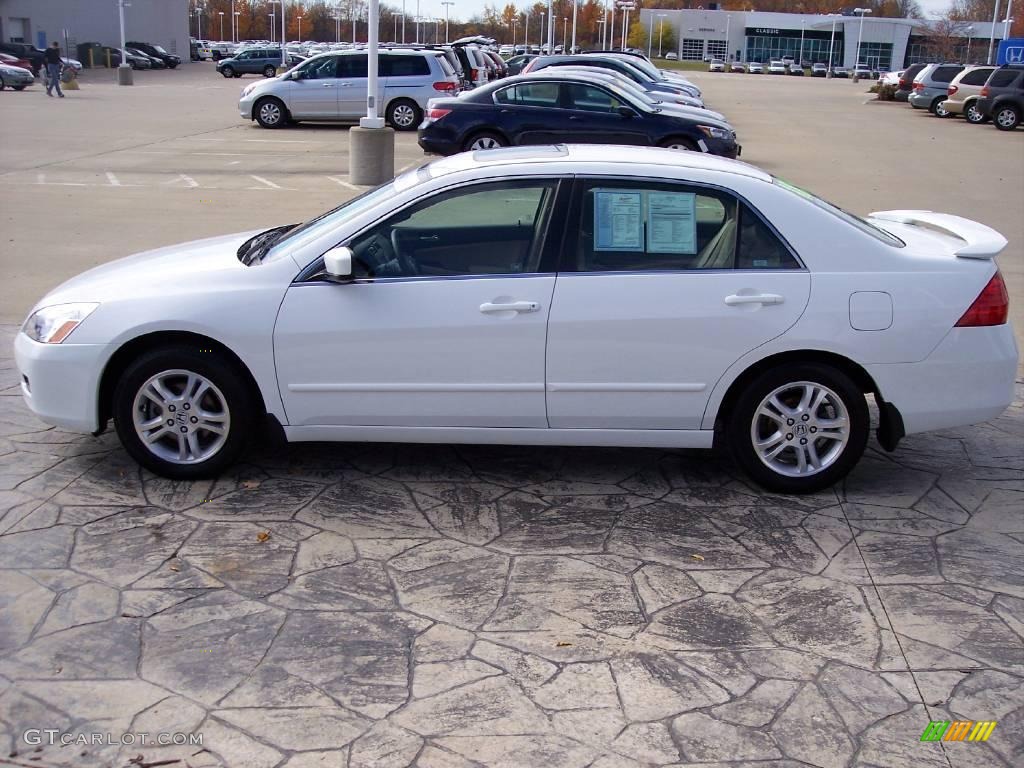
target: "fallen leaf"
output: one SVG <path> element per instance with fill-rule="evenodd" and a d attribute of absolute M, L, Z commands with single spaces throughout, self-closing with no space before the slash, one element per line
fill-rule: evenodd
<path fill-rule="evenodd" d="M 172 561 L 169 566 L 169 569 L 174 572 L 179 572 L 180 570 L 180 564 L 176 561 Z"/>
<path fill-rule="evenodd" d="M 267 531 L 262 531 L 257 534 L 257 541 L 261 543 L 268 541 L 270 538 L 270 533 Z"/>
<path fill-rule="evenodd" d="M 568 647 L 572 646 L 572 643 L 568 642 L 560 641 L 556 643 L 556 647 Z"/>
<path fill-rule="evenodd" d="M 704 556 L 703 556 L 699 554 L 691 554 L 691 558 L 692 558 L 699 561 L 703 561 L 705 560 Z"/>
<path fill-rule="evenodd" d="M 242 487 L 246 489 L 254 489 L 259 487 L 261 481 L 255 480 L 247 480 L 242 483 Z"/>

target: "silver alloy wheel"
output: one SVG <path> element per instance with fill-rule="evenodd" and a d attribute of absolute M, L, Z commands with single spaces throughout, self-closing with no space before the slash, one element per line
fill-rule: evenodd
<path fill-rule="evenodd" d="M 972 102 L 965 111 L 965 115 L 968 121 L 972 123 L 981 122 L 982 116 L 975 103 Z"/>
<path fill-rule="evenodd" d="M 1008 128 L 1013 126 L 1015 122 L 1016 116 L 1013 110 L 1008 108 L 1006 108 L 999 111 L 996 116 L 996 121 L 1001 127 Z"/>
<path fill-rule="evenodd" d="M 395 106 L 392 112 L 392 118 L 395 124 L 402 127 L 407 127 L 413 124 L 415 120 L 415 110 L 409 105 L 404 103 Z"/>
<path fill-rule="evenodd" d="M 262 122 L 268 125 L 275 125 L 279 123 L 282 118 L 282 113 L 281 109 L 275 101 L 267 101 L 260 105 L 259 114 Z"/>
<path fill-rule="evenodd" d="M 485 136 L 474 139 L 470 146 L 470 150 L 479 150 L 500 148 L 502 145 L 495 139 L 489 136 Z"/>
<path fill-rule="evenodd" d="M 939 117 L 947 117 L 950 113 L 942 106 L 942 102 L 940 102 L 936 105 L 935 114 Z"/>
<path fill-rule="evenodd" d="M 230 431 L 230 414 L 225 397 L 215 385 L 202 375 L 183 369 L 174 369 L 161 372 L 149 378 L 138 391 L 133 402 L 133 420 L 136 433 L 143 445 L 158 458 L 174 464 L 195 464 L 208 460 L 224 446 Z"/>
<path fill-rule="evenodd" d="M 687 151 L 691 151 L 691 147 L 685 144 L 677 142 L 670 143 L 664 146 L 671 150 Z"/>
<path fill-rule="evenodd" d="M 850 438 L 850 427 L 848 410 L 840 397 L 831 389 L 815 382 L 799 381 L 780 386 L 763 399 L 755 412 L 751 425 L 750 436 L 756 453 L 767 467 L 778 474 L 790 477 L 805 477 L 817 474 L 834 464 L 842 454 Z"/>

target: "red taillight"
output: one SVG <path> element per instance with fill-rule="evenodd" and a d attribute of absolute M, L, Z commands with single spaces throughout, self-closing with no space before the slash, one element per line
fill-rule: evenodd
<path fill-rule="evenodd" d="M 1001 325 L 1007 323 L 1008 315 L 1009 297 L 1002 275 L 997 271 L 990 280 L 972 304 L 956 324 L 956 327 L 976 327 Z"/>
<path fill-rule="evenodd" d="M 444 117 L 452 111 L 451 109 L 431 108 L 427 111 L 426 120 L 436 121 Z"/>
<path fill-rule="evenodd" d="M 899 88 L 901 89 L 905 89 L 907 82 L 905 79 L 901 78 L 900 80 L 899 78 Z"/>
<path fill-rule="evenodd" d="M 982 88 L 980 95 L 982 97 L 989 97 L 990 95 L 990 91 L 988 86 L 987 85 Z"/>
<path fill-rule="evenodd" d="M 451 82 L 445 81 L 441 81 L 433 83 L 433 89 L 438 91 L 447 92 L 456 90 L 456 84 Z"/>
<path fill-rule="evenodd" d="M 949 96 L 953 96 L 958 90 L 958 86 L 952 85 L 954 86 L 950 86 L 947 90 L 947 95 Z"/>
<path fill-rule="evenodd" d="M 919 91 L 924 89 L 924 84 L 915 82 L 913 86 L 913 90 Z"/>

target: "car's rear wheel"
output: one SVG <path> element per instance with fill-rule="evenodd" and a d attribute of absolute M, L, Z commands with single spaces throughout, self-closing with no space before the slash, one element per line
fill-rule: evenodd
<path fill-rule="evenodd" d="M 422 111 L 414 101 L 407 99 L 397 99 L 388 105 L 386 116 L 388 123 L 397 131 L 408 131 L 415 130 L 422 121 Z"/>
<path fill-rule="evenodd" d="M 467 151 L 494 149 L 504 147 L 509 144 L 504 138 L 497 134 L 489 132 L 482 132 L 476 134 L 466 141 L 464 148 Z"/>
<path fill-rule="evenodd" d="M 998 107 L 994 112 L 993 117 L 993 121 L 997 128 L 1001 130 L 1013 130 L 1019 125 L 1021 117 L 1020 112 L 1015 106 L 1007 104 Z"/>
<path fill-rule="evenodd" d="M 941 118 L 951 117 L 951 113 L 942 106 L 942 104 L 947 97 L 941 96 L 932 101 L 929 107 L 929 111 L 934 115 Z"/>
<path fill-rule="evenodd" d="M 231 78 L 236 76 L 235 70 L 230 65 L 226 65 L 221 69 L 222 75 L 226 78 Z"/>
<path fill-rule="evenodd" d="M 276 69 L 273 65 L 268 65 L 264 68 L 263 73 L 264 77 L 268 78 L 272 78 L 276 76 Z"/>
<path fill-rule="evenodd" d="M 986 122 L 988 118 L 981 113 L 975 100 L 965 106 L 964 115 L 966 121 L 972 124 L 980 124 Z"/>
<path fill-rule="evenodd" d="M 676 137 L 663 140 L 659 145 L 660 147 L 670 149 L 682 151 L 699 151 L 699 147 L 690 139 L 683 137 Z"/>
<path fill-rule="evenodd" d="M 269 97 L 259 100 L 254 107 L 254 112 L 256 120 L 261 127 L 271 129 L 283 127 L 287 120 L 286 109 L 283 103 L 278 98 Z"/>
<path fill-rule="evenodd" d="M 845 476 L 859 460 L 866 446 L 869 430 L 869 415 L 864 395 L 847 375 L 832 366 L 809 363 L 782 366 L 765 371 L 747 385 L 737 400 L 727 423 L 727 435 L 731 451 L 739 464 L 757 483 L 771 490 L 786 493 L 811 493 L 830 486 Z"/>
<path fill-rule="evenodd" d="M 26 87 L 26 85 L 22 84 L 18 85 L 12 86 L 13 89 L 17 91 L 23 91 Z"/>
<path fill-rule="evenodd" d="M 128 366 L 115 388 L 113 410 L 116 430 L 125 449 L 141 465 L 164 477 L 187 480 L 216 475 L 236 460 L 247 443 L 253 421 L 253 398 L 233 362 L 215 351 L 203 352 L 190 346 L 172 346 L 145 353 Z"/>

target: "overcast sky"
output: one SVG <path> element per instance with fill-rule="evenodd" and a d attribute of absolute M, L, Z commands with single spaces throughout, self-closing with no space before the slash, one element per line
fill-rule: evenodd
<path fill-rule="evenodd" d="M 491 4 L 499 8 L 503 8 L 505 3 L 500 0 L 455 0 L 455 4 L 450 7 L 450 17 L 454 19 L 467 20 L 474 15 L 481 13 L 486 5 Z M 419 0 L 419 12 L 421 16 L 444 19 L 445 7 L 441 4 L 441 0 Z M 948 8 L 950 0 L 918 0 L 928 17 L 940 14 Z M 407 15 L 411 18 L 416 14 L 417 0 L 404 0 Z M 517 6 L 532 5 L 533 0 L 512 0 Z M 390 4 L 401 7 L 403 0 L 385 0 Z M 756 7 L 756 0 L 752 0 L 752 4 Z"/>

